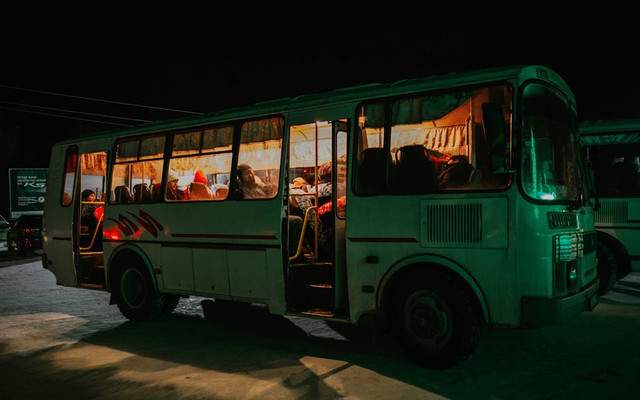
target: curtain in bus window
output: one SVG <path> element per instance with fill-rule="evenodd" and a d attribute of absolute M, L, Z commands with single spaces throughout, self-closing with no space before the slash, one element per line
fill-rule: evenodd
<path fill-rule="evenodd" d="M 94 153 L 92 154 L 83 154 L 83 174 L 100 175 L 104 175 L 104 172 L 106 164 L 106 153 Z"/>
<path fill-rule="evenodd" d="M 138 155 L 139 141 L 135 140 L 137 141 L 132 141 L 122 142 L 117 145 L 116 156 L 116 161 L 125 161 L 136 160 Z"/>
<path fill-rule="evenodd" d="M 418 144 L 422 144 L 429 149 L 436 149 L 440 152 L 450 155 L 466 155 L 468 143 L 468 130 L 466 124 L 459 124 L 450 126 L 425 128 L 413 129 L 406 131 L 400 128 L 395 128 L 392 136 L 391 147 L 393 149 L 408 145 Z"/>
<path fill-rule="evenodd" d="M 472 92 L 462 91 L 429 96 L 403 99 L 394 102 L 392 113 L 392 125 L 405 124 L 411 124 L 440 119 L 453 111 L 459 107 L 472 96 Z"/>
<path fill-rule="evenodd" d="M 199 152 L 200 146 L 200 131 L 195 132 L 183 133 L 174 135 L 173 142 L 173 149 L 172 154 L 173 156 L 180 155 L 195 154 Z"/>
<path fill-rule="evenodd" d="M 203 151 L 206 150 L 216 150 L 214 151 L 230 150 L 233 142 L 233 127 L 227 127 L 217 128 L 205 130 L 203 133 L 203 142 L 202 147 Z"/>
<path fill-rule="evenodd" d="M 158 136 L 154 137 L 142 139 L 141 143 L 140 154 L 140 159 L 151 158 L 156 158 L 160 156 L 164 153 L 164 136 Z"/>
<path fill-rule="evenodd" d="M 248 122 L 242 125 L 241 140 L 242 143 L 254 142 L 272 140 L 281 139 L 283 130 L 283 120 L 279 118 L 272 118 L 261 120 Z"/>
<path fill-rule="evenodd" d="M 368 104 L 363 107 L 361 112 L 360 123 L 361 128 L 384 128 L 384 103 L 374 103 L 372 104 Z"/>

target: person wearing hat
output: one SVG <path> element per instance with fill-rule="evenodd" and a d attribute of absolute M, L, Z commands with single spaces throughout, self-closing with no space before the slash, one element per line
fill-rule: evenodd
<path fill-rule="evenodd" d="M 213 193 L 207 185 L 207 178 L 202 170 L 197 170 L 192 182 L 189 186 L 189 200 L 205 200 L 213 198 Z"/>
<path fill-rule="evenodd" d="M 102 250 L 102 242 L 99 240 L 92 242 L 93 237 L 101 238 L 102 236 L 100 221 L 104 211 L 104 207 L 95 205 L 95 194 L 91 189 L 82 190 L 81 224 L 82 230 L 80 240 L 80 246 L 86 248 L 94 244 L 92 250 Z M 99 231 L 94 234 L 97 228 Z"/>
<path fill-rule="evenodd" d="M 187 200 L 186 196 L 184 192 L 178 189 L 178 177 L 172 172 L 168 173 L 167 181 L 166 200 Z"/>

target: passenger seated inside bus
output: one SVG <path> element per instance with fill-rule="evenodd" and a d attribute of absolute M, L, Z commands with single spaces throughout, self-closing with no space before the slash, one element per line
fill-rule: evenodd
<path fill-rule="evenodd" d="M 173 173 L 169 171 L 167 182 L 166 199 L 171 201 L 182 200 L 187 200 L 187 196 L 185 192 L 179 189 L 178 188 L 178 182 L 179 178 Z"/>
<path fill-rule="evenodd" d="M 89 189 L 85 189 L 82 193 L 80 242 L 80 246 L 83 250 L 98 251 L 102 251 L 102 221 L 105 207 L 90 203 L 95 202 L 95 193 Z"/>
<path fill-rule="evenodd" d="M 270 198 L 275 195 L 277 188 L 274 184 L 268 183 L 263 183 L 261 179 L 255 175 L 253 169 L 247 164 L 243 163 L 238 165 L 238 186 L 240 198 L 245 199 L 266 198 Z"/>
<path fill-rule="evenodd" d="M 309 185 L 303 177 L 296 177 L 290 187 L 290 195 L 289 199 L 290 209 L 290 214 L 301 218 L 303 222 L 306 214 L 309 211 L 306 228 L 304 234 L 303 249 L 303 253 L 308 254 L 312 253 L 314 238 L 315 226 L 313 206 L 313 195 L 308 192 Z"/>
<path fill-rule="evenodd" d="M 317 208 L 313 208 L 309 213 L 307 220 L 307 225 L 305 231 L 305 242 L 310 249 L 314 249 L 315 245 L 316 220 L 317 218 L 318 246 L 318 250 L 316 255 L 319 260 L 327 260 L 331 259 L 332 249 L 332 239 L 333 214 L 327 211 L 331 211 L 330 205 L 331 201 L 331 172 L 330 165 L 317 169 L 321 175 L 318 186 L 318 206 L 326 211 L 320 214 Z M 309 185 L 305 179 L 301 177 L 296 177 L 290 190 L 290 201 L 292 213 L 303 218 L 309 209 L 313 207 L 315 203 L 315 194 L 316 188 Z M 325 206 L 329 204 L 328 208 Z"/>
<path fill-rule="evenodd" d="M 188 194 L 189 200 L 209 200 L 213 198 L 213 193 L 207 185 L 207 178 L 202 170 L 198 170 L 195 175 L 193 181 L 189 186 L 189 192 Z"/>
<path fill-rule="evenodd" d="M 474 169 L 467 160 L 466 156 L 462 155 L 457 155 L 451 157 L 438 176 L 438 185 L 442 188 L 458 188 L 467 187 L 470 183 L 474 173 Z"/>

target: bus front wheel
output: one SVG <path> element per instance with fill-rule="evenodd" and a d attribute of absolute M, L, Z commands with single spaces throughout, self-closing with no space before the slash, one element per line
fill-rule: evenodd
<path fill-rule="evenodd" d="M 130 320 L 139 321 L 155 319 L 166 312 L 166 295 L 158 294 L 154 286 L 149 273 L 145 268 L 138 265 L 131 265 L 123 269 L 118 278 L 119 296 L 117 303 L 118 308 L 123 315 Z"/>
<path fill-rule="evenodd" d="M 480 337 L 481 322 L 480 313 L 473 295 L 467 287 L 449 273 L 438 270 L 434 270 L 419 279 L 406 280 L 404 287 L 396 304 L 396 314 L 399 318 L 396 325 L 400 343 L 409 356 L 414 358 L 416 362 L 432 368 L 447 369 L 460 363 L 474 352 Z"/>
<path fill-rule="evenodd" d="M 600 282 L 597 295 L 602 296 L 608 293 L 616 284 L 618 272 L 618 263 L 612 250 L 606 245 L 600 241 L 597 242 L 597 251 L 596 255 L 597 259 L 597 272 Z"/>

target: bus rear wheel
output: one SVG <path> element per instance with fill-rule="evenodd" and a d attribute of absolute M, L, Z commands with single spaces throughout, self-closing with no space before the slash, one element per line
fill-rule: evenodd
<path fill-rule="evenodd" d="M 139 321 L 155 319 L 163 314 L 167 311 L 165 303 L 166 299 L 166 295 L 158 294 L 153 284 L 151 276 L 145 268 L 138 265 L 132 265 L 123 269 L 118 278 L 119 297 L 117 305 L 121 313 L 130 320 Z"/>
<path fill-rule="evenodd" d="M 480 337 L 480 313 L 473 295 L 470 290 L 452 275 L 443 271 L 435 270 L 420 279 L 405 280 L 405 287 L 396 303 L 398 317 L 397 332 L 402 347 L 415 362 L 431 368 L 446 369 L 455 366 L 470 356 L 475 350 Z"/>

